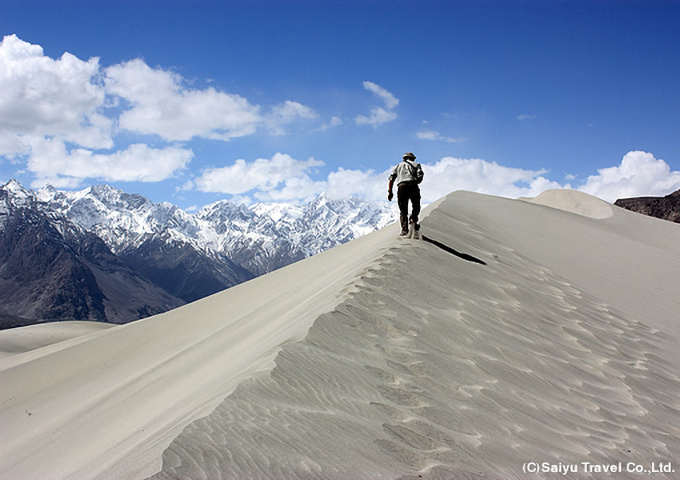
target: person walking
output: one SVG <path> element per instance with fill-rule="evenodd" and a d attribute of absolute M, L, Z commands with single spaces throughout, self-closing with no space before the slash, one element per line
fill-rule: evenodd
<path fill-rule="evenodd" d="M 421 198 L 419 185 L 422 181 L 424 173 L 420 164 L 415 161 L 416 157 L 411 151 L 403 155 L 403 161 L 394 167 L 389 177 L 388 190 L 388 201 L 393 200 L 393 186 L 396 181 L 397 187 L 397 200 L 400 212 L 401 231 L 400 236 L 404 236 L 408 234 L 409 226 L 409 222 L 414 224 L 415 231 L 418 231 L 420 227 L 418 220 L 421 207 L 420 202 Z M 409 215 L 409 201 L 412 207 L 410 218 Z"/>

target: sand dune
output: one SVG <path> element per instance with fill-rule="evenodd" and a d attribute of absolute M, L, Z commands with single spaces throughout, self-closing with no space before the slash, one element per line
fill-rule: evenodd
<path fill-rule="evenodd" d="M 601 474 L 594 478 L 640 478 L 624 470 L 634 467 L 680 470 L 680 370 L 677 349 L 680 332 L 680 230 L 677 225 L 628 212 L 584 195 L 555 191 L 529 202 L 458 192 L 430 206 L 422 224 L 426 235 L 487 264 L 471 263 L 425 242 L 397 240 L 395 226 L 164 315 L 86 335 L 0 359 L 2 447 L 0 465 L 1 478 L 144 478 L 265 478 L 557 478 L 558 473 L 529 473 L 526 467 L 572 468 L 568 478 L 591 478 L 588 469 L 622 465 L 624 475 Z M 678 478 L 676 473 L 660 472 L 652 478 Z"/>

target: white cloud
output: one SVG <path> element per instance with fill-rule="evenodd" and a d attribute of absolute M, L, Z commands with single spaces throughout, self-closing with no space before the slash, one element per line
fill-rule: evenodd
<path fill-rule="evenodd" d="M 372 82 L 368 81 L 364 81 L 363 84 L 364 88 L 383 100 L 387 109 L 393 109 L 399 104 L 399 100 L 391 93 L 382 87 Z"/>
<path fill-rule="evenodd" d="M 338 117 L 332 117 L 330 121 L 329 122 L 324 124 L 320 127 L 317 129 L 320 131 L 325 131 L 338 126 L 342 125 L 343 123 L 342 119 Z"/>
<path fill-rule="evenodd" d="M 236 195 L 243 195 L 263 201 L 283 201 L 299 203 L 307 201 L 324 192 L 329 198 L 340 199 L 355 196 L 372 201 L 386 201 L 388 178 L 392 165 L 382 172 L 339 169 L 328 174 L 327 178 L 315 180 L 310 175 L 314 167 L 320 166 L 324 163 L 314 160 L 300 161 L 279 152 L 271 159 L 259 159 L 251 163 L 238 159 L 233 166 L 206 170 L 192 185 L 199 190 Z M 422 185 L 423 202 L 429 203 L 456 190 L 466 190 L 514 198 L 522 196 L 535 196 L 547 189 L 566 188 L 543 177 L 544 171 L 532 171 L 507 167 L 477 159 L 461 159 L 446 157 L 433 164 L 423 164 L 425 180 Z"/>
<path fill-rule="evenodd" d="M 430 203 L 456 190 L 464 190 L 510 198 L 534 197 L 547 190 L 576 188 L 609 201 L 633 195 L 664 195 L 680 188 L 680 172 L 671 172 L 667 164 L 643 152 L 631 152 L 624 157 L 621 166 L 601 169 L 598 175 L 589 177 L 585 185 L 578 187 L 549 180 L 546 170 L 528 170 L 505 166 L 479 159 L 466 159 L 445 157 L 432 164 L 423 163 L 425 178 L 421 187 L 423 203 Z M 194 182 L 193 187 L 205 191 L 242 195 L 264 201 L 305 202 L 324 192 L 329 198 L 340 199 L 355 196 L 372 201 L 386 201 L 389 170 L 395 165 L 389 165 L 385 171 L 377 173 L 373 170 L 349 170 L 341 168 L 328 174 L 326 178 L 314 179 L 312 175 L 315 167 L 322 166 L 323 162 L 312 159 L 305 161 L 296 160 L 288 155 L 279 153 L 270 159 L 259 159 L 251 163 L 239 159 L 233 166 L 208 170 Z M 628 189 L 633 184 L 635 189 Z"/>
<path fill-rule="evenodd" d="M 202 90 L 186 88 L 184 79 L 178 74 L 158 68 L 152 70 L 141 58 L 106 68 L 106 91 L 127 101 L 131 107 L 121 114 L 119 122 L 122 128 L 144 134 L 156 134 L 169 141 L 186 141 L 198 137 L 227 141 L 231 139 L 253 134 L 259 126 L 266 125 L 274 135 L 285 134 L 283 127 L 300 118 L 314 118 L 318 115 L 310 108 L 297 102 L 289 100 L 273 107 L 267 116 L 261 115 L 259 106 L 251 104 L 241 96 L 218 91 L 212 87 Z"/>
<path fill-rule="evenodd" d="M 36 139 L 31 142 L 31 153 L 27 168 L 38 177 L 31 186 L 38 187 L 49 183 L 58 188 L 76 188 L 86 179 L 98 179 L 106 181 L 125 181 L 158 182 L 171 177 L 178 171 L 186 167 L 193 156 L 192 151 L 176 147 L 168 147 L 161 149 L 155 149 L 142 144 L 130 145 L 127 149 L 108 154 L 96 154 L 89 150 L 79 148 L 68 151 L 63 142 L 57 139 Z"/>
<path fill-rule="evenodd" d="M 27 141 L 45 136 L 57 137 L 87 148 L 110 148 L 112 144 L 111 132 L 112 121 L 99 113 L 105 102 L 105 90 L 99 79 L 99 65 L 97 57 L 85 62 L 66 52 L 57 60 L 44 56 L 42 47 L 22 41 L 15 35 L 4 36 L 0 46 L 0 155 L 12 156 L 26 154 L 28 150 Z"/>
<path fill-rule="evenodd" d="M 257 200 L 265 202 L 277 202 L 306 203 L 312 200 L 325 190 L 325 182 L 315 181 L 306 174 L 294 176 L 284 180 L 280 188 L 265 191 L 261 191 L 254 193 Z"/>
<path fill-rule="evenodd" d="M 441 135 L 439 132 L 432 130 L 422 130 L 418 132 L 417 131 L 416 136 L 418 139 L 436 141 L 443 141 L 449 143 L 455 143 L 462 142 L 464 139 L 458 139 Z"/>
<path fill-rule="evenodd" d="M 356 125 L 369 125 L 375 128 L 385 123 L 395 120 L 398 116 L 393 110 L 399 104 L 399 100 L 387 90 L 372 82 L 366 81 L 362 83 L 365 89 L 370 91 L 384 102 L 385 107 L 376 106 L 371 108 L 369 116 L 359 115 L 355 118 Z"/>
<path fill-rule="evenodd" d="M 397 118 L 397 114 L 391 111 L 386 110 L 381 107 L 375 107 L 370 110 L 370 115 L 367 117 L 363 115 L 358 115 L 355 119 L 355 123 L 358 125 L 369 125 L 375 127 L 394 120 Z"/>
<path fill-rule="evenodd" d="M 521 121 L 526 120 L 532 120 L 537 118 L 537 116 L 536 115 L 522 114 L 521 114 L 516 117 L 516 119 Z"/>
<path fill-rule="evenodd" d="M 313 168 L 323 166 L 323 162 L 311 158 L 305 161 L 297 160 L 286 154 L 277 153 L 270 159 L 260 158 L 250 163 L 242 159 L 237 160 L 232 166 L 206 169 L 201 176 L 194 180 L 194 185 L 198 190 L 206 192 L 216 192 L 228 194 L 243 194 L 255 189 L 264 192 L 271 192 L 271 196 L 277 194 L 273 191 L 282 184 L 286 186 L 286 182 L 296 182 L 300 185 L 311 182 L 308 174 Z"/>
<path fill-rule="evenodd" d="M 243 201 L 254 198 L 260 201 L 304 203 L 325 192 L 329 198 L 345 198 L 356 196 L 371 200 L 382 200 L 385 196 L 388 174 L 375 175 L 374 171 L 346 170 L 342 168 L 329 174 L 325 180 L 315 180 L 310 176 L 316 168 L 323 166 L 323 162 L 311 158 L 307 160 L 297 160 L 286 154 L 277 153 L 270 159 L 261 158 L 249 163 L 240 158 L 231 166 L 207 169 L 187 187 L 206 192 L 214 192 L 233 195 Z"/>
<path fill-rule="evenodd" d="M 653 154 L 640 151 L 631 151 L 624 156 L 619 166 L 598 169 L 598 174 L 588 177 L 585 184 L 577 189 L 611 202 L 621 198 L 640 196 L 663 196 L 680 188 L 680 171 L 671 171 L 670 166 L 663 160 L 655 158 Z"/>
<path fill-rule="evenodd" d="M 257 126 L 264 121 L 259 114 L 259 107 L 251 104 L 243 97 L 218 91 L 211 87 L 204 90 L 192 90 L 185 87 L 183 78 L 175 73 L 157 68 L 153 69 L 139 58 L 125 63 L 112 66 L 105 70 L 107 91 L 129 102 L 130 108 L 121 114 L 119 123 L 122 128 L 142 134 L 156 134 L 169 141 L 186 141 L 196 137 L 226 140 L 255 133 Z"/>
<path fill-rule="evenodd" d="M 150 68 L 141 58 L 101 69 L 98 58 L 83 61 L 66 52 L 58 60 L 45 56 L 42 48 L 20 40 L 15 34 L 3 38 L 0 48 L 0 155 L 16 164 L 26 162 L 26 170 L 36 176 L 36 183 L 52 182 L 57 187 L 77 186 L 83 179 L 128 180 L 153 182 L 165 180 L 185 167 L 193 156 L 192 150 L 167 144 L 171 142 L 185 142 L 198 137 L 225 141 L 254 133 L 261 127 L 267 127 L 272 134 L 285 134 L 283 127 L 299 119 L 314 118 L 318 115 L 308 106 L 288 100 L 271 108 L 269 115 L 261 115 L 259 106 L 251 104 L 247 99 L 212 88 L 194 89 L 179 74 L 160 68 Z M 156 135 L 167 142 L 165 148 L 154 148 L 140 143 L 120 150 L 115 141 L 118 128 L 142 135 Z M 330 125 L 336 125 L 339 119 L 333 119 Z M 105 149 L 113 153 L 96 152 Z"/>
<path fill-rule="evenodd" d="M 434 131 L 430 130 L 424 130 L 417 132 L 416 135 L 418 139 L 433 140 L 437 140 L 440 136 L 439 132 Z"/>
<path fill-rule="evenodd" d="M 267 117 L 266 122 L 272 132 L 277 135 L 281 135 L 286 133 L 283 126 L 291 123 L 300 118 L 316 118 L 318 115 L 310 108 L 297 102 L 287 100 L 283 103 L 273 107 L 271 112 Z"/>
<path fill-rule="evenodd" d="M 334 199 L 338 199 L 347 198 L 353 196 L 370 200 L 384 200 L 386 196 L 388 173 L 387 171 L 376 175 L 375 171 L 347 170 L 340 167 L 337 171 L 332 172 L 328 175 L 324 190 L 328 197 Z"/>
<path fill-rule="evenodd" d="M 425 176 L 422 187 L 423 199 L 427 202 L 431 202 L 453 191 L 464 190 L 513 198 L 524 196 L 534 196 L 547 189 L 558 188 L 565 188 L 556 182 L 552 182 L 544 177 L 545 171 L 534 171 L 502 166 L 494 162 L 490 162 L 480 159 L 462 159 L 450 157 L 446 157 L 431 165 L 423 165 Z"/>
<path fill-rule="evenodd" d="M 580 190 L 610 202 L 620 198 L 635 196 L 663 196 L 680 188 L 680 172 L 672 171 L 666 162 L 657 159 L 650 153 L 634 151 L 625 155 L 619 166 L 599 169 L 597 175 L 590 176 L 582 186 L 573 186 L 569 183 L 563 184 L 547 179 L 545 170 L 535 171 L 503 166 L 496 163 L 478 159 L 462 159 L 447 157 L 431 165 L 424 164 L 425 178 L 422 189 L 424 201 L 431 202 L 455 190 L 466 190 L 511 198 L 526 197 L 534 197 L 546 190 L 560 188 Z M 567 175 L 566 180 L 573 179 L 573 175 Z"/>

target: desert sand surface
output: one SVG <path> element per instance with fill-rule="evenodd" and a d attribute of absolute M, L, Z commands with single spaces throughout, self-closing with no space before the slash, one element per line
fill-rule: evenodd
<path fill-rule="evenodd" d="M 114 328 L 114 325 L 96 322 L 76 321 L 64 321 L 64 322 L 40 324 L 21 327 L 0 331 L 0 358 L 11 356 L 21 353 L 33 351 L 35 355 L 40 355 L 38 349 L 56 344 L 66 347 L 67 341 L 77 339 L 91 333 Z"/>
<path fill-rule="evenodd" d="M 122 478 L 296 478 L 358 479 L 473 478 L 512 479 L 565 478 L 641 478 L 629 469 L 641 469 L 659 479 L 678 478 L 680 471 L 680 230 L 676 224 L 632 213 L 576 192 L 557 190 L 525 202 L 458 191 L 428 207 L 422 222 L 423 234 L 485 264 L 467 261 L 424 241 L 398 239 L 396 225 L 171 312 L 126 325 L 71 336 L 59 342 L 42 343 L 0 358 L 1 479 Z M 619 468 L 624 472 L 592 473 Z"/>

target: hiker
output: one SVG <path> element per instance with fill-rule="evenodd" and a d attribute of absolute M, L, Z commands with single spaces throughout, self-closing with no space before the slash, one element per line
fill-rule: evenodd
<path fill-rule="evenodd" d="M 397 198 L 400 214 L 401 231 L 400 236 L 404 236 L 408 234 L 409 222 L 413 223 L 416 231 L 421 227 L 418 222 L 418 218 L 420 211 L 420 190 L 419 185 L 422 181 L 424 174 L 420 164 L 415 161 L 416 157 L 413 153 L 409 152 L 403 155 L 403 161 L 394 167 L 389 177 L 388 192 L 388 201 L 391 201 L 393 197 L 393 185 L 396 180 L 397 186 Z M 412 208 L 412 212 L 409 219 L 408 210 L 409 201 L 411 202 Z"/>

